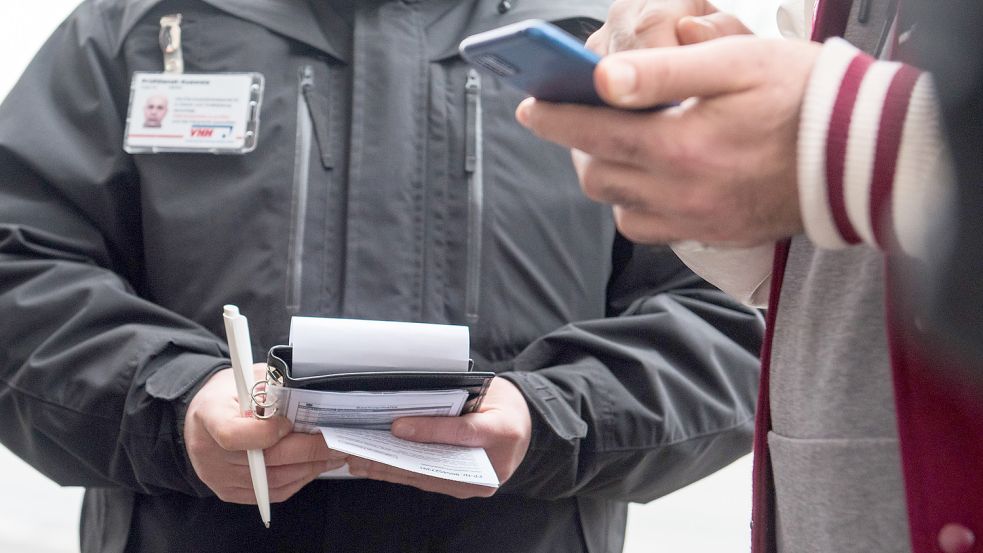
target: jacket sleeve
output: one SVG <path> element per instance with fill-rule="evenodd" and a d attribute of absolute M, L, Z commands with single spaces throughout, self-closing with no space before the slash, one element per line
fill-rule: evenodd
<path fill-rule="evenodd" d="M 134 167 L 121 149 L 129 76 L 114 60 L 109 19 L 89 2 L 82 5 L 50 38 L 0 108 L 0 314 L 0 443 L 60 484 L 128 488 L 149 494 L 170 490 L 201 494 L 208 491 L 193 473 L 180 440 L 182 403 L 208 374 L 228 364 L 221 341 L 201 327 L 141 296 L 143 251 L 141 231 L 140 188 Z"/>
<path fill-rule="evenodd" d="M 861 244 L 922 259 L 928 258 L 927 227 L 932 217 L 941 212 L 951 191 L 953 178 L 950 158 L 944 139 L 937 97 L 931 76 L 908 64 L 874 60 L 842 39 L 834 38 L 825 43 L 811 74 L 801 110 L 797 156 L 799 195 L 804 227 L 810 239 L 819 247 L 836 249 Z"/>
<path fill-rule="evenodd" d="M 750 450 L 759 371 L 758 354 L 763 327 L 759 313 L 736 302 L 691 273 L 668 248 L 636 247 L 619 237 L 614 253 L 616 270 L 609 285 L 609 318 L 572 323 L 534 342 L 514 360 L 513 371 L 501 375 L 518 385 L 528 400 L 534 421 L 532 442 L 526 458 L 502 491 L 549 499 L 580 495 L 641 502 L 657 498 L 712 473 Z"/>

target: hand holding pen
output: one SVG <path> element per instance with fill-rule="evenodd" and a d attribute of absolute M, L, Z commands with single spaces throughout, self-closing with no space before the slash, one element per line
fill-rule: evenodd
<path fill-rule="evenodd" d="M 183 430 L 185 445 L 197 477 L 223 501 L 240 504 L 258 504 L 249 467 L 247 450 L 263 450 L 265 461 L 270 503 L 278 503 L 286 500 L 323 472 L 335 469 L 344 464 L 344 454 L 329 450 L 320 434 L 291 433 L 291 422 L 280 416 L 265 420 L 241 416 L 234 374 L 232 369 L 225 369 L 212 376 L 196 394 L 189 404 Z M 256 364 L 251 366 L 255 375 L 265 374 L 265 364 Z"/>

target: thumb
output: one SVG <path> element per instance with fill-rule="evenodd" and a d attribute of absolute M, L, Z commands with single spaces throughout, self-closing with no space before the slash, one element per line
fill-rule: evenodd
<path fill-rule="evenodd" d="M 394 421 L 391 428 L 391 433 L 396 437 L 416 442 L 435 443 L 473 447 L 484 447 L 490 442 L 491 430 L 485 423 L 483 414 L 470 414 L 465 416 L 447 417 L 407 417 Z"/>
<path fill-rule="evenodd" d="M 595 85 L 602 98 L 612 106 L 631 109 L 648 108 L 680 101 L 692 97 L 709 97 L 746 90 L 755 84 L 761 68 L 754 65 L 760 53 L 755 46 L 760 39 L 749 37 L 732 37 L 689 46 L 628 51 L 611 54 L 600 61 L 595 71 Z"/>
<path fill-rule="evenodd" d="M 751 34 L 750 30 L 735 16 L 722 12 L 717 12 L 708 15 L 696 17 L 688 16 L 681 18 L 677 23 L 676 28 L 677 40 L 682 45 L 693 44 L 727 36 L 745 34 Z"/>

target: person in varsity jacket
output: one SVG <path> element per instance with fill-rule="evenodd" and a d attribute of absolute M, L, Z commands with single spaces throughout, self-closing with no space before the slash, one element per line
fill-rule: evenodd
<path fill-rule="evenodd" d="M 594 78 L 601 95 L 616 107 L 641 108 L 682 100 L 679 105 L 660 111 L 633 111 L 550 104 L 528 100 L 517 109 L 517 118 L 540 136 L 571 147 L 583 189 L 591 198 L 613 204 L 618 226 L 627 237 L 644 242 L 670 242 L 694 270 L 747 303 L 769 306 L 769 338 L 765 345 L 756 434 L 752 541 L 755 551 L 838 552 L 964 552 L 980 550 L 983 528 L 983 401 L 962 382 L 945 352 L 930 351 L 921 335 L 931 331 L 902 304 L 907 298 L 896 277 L 926 258 L 925 222 L 938 215 L 952 182 L 932 77 L 905 60 L 919 31 L 892 0 L 789 0 L 778 15 L 786 35 L 811 35 L 811 41 L 721 35 L 747 34 L 740 22 L 701 0 L 623 1 L 614 3 L 607 23 L 588 43 L 603 53 L 615 53 L 602 61 Z"/>

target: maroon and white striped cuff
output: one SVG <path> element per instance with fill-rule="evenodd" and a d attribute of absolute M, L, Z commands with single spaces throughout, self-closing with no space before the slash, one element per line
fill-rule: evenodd
<path fill-rule="evenodd" d="M 826 42 L 813 70 L 802 106 L 798 148 L 798 169 L 800 200 L 804 225 L 809 238 L 819 247 L 840 248 L 862 243 L 883 249 L 899 247 L 907 253 L 921 252 L 924 220 L 936 213 L 950 186 L 948 155 L 941 137 L 935 93 L 929 76 L 909 66 L 894 62 L 876 61 L 839 38 Z"/>

